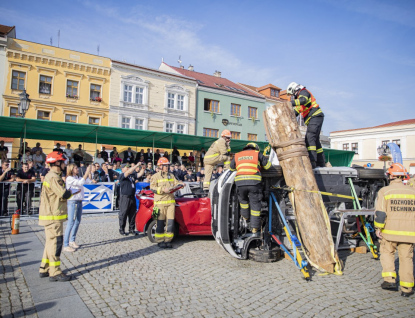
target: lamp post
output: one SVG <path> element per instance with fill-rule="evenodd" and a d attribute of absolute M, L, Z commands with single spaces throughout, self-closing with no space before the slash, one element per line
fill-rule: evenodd
<path fill-rule="evenodd" d="M 377 148 L 378 155 L 381 156 L 386 156 L 390 154 L 391 153 L 389 147 L 385 144 L 382 145 Z M 386 173 L 386 161 L 384 161 L 384 170 Z"/>
<path fill-rule="evenodd" d="M 29 98 L 29 94 L 27 94 L 25 89 L 19 94 L 20 100 L 20 101 L 18 105 L 18 111 L 22 118 L 25 118 L 25 115 L 27 111 L 29 108 L 31 100 Z M 22 159 L 25 153 L 25 140 L 23 136 L 23 148 Z"/>

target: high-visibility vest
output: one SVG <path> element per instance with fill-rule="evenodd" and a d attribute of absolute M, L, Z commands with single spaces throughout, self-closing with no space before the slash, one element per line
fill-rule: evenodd
<path fill-rule="evenodd" d="M 316 100 L 310 91 L 309 91 L 305 88 L 303 88 L 299 93 L 299 97 L 301 92 L 301 91 L 305 90 L 306 91 L 310 94 L 310 96 L 306 104 L 304 105 L 300 105 L 298 109 L 298 112 L 303 116 L 301 117 L 306 118 L 310 112 L 312 108 L 318 108 L 319 106 L 316 101 Z"/>
<path fill-rule="evenodd" d="M 260 175 L 260 172 L 258 164 L 258 156 L 259 152 L 255 150 L 246 150 L 241 152 L 240 152 L 235 155 L 235 163 L 237 172 L 236 176 L 247 175 Z"/>

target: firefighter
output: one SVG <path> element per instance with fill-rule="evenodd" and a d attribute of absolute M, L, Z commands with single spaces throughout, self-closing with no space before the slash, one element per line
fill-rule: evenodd
<path fill-rule="evenodd" d="M 271 166 L 271 162 L 260 152 L 257 144 L 251 142 L 246 145 L 241 152 L 237 153 L 231 162 L 230 167 L 231 171 L 237 171 L 235 179 L 235 183 L 237 187 L 239 203 L 241 208 L 241 216 L 247 221 L 250 219 L 253 236 L 258 237 L 260 236 L 260 223 L 261 201 L 263 196 L 262 191 L 262 179 L 260 171 L 261 166 L 268 170 Z"/>
<path fill-rule="evenodd" d="M 317 167 L 325 167 L 325 160 L 323 150 L 320 141 L 320 134 L 324 119 L 324 115 L 311 92 L 301 85 L 293 82 L 288 85 L 287 94 L 292 95 L 295 99 L 291 101 L 296 116 L 301 115 L 307 128 L 305 139 L 306 145 L 309 155 L 311 164 L 313 169 Z"/>
<path fill-rule="evenodd" d="M 220 138 L 212 144 L 206 153 L 204 157 L 205 172 L 205 176 L 203 184 L 203 190 L 207 191 L 209 190 L 211 178 L 214 167 L 218 164 L 224 164 L 224 169 L 229 169 L 230 161 L 230 146 L 229 146 L 231 138 L 231 134 L 229 130 L 223 130 L 221 134 L 221 138 Z"/>
<path fill-rule="evenodd" d="M 172 188 L 181 184 L 175 177 L 173 173 L 169 172 L 169 167 L 170 163 L 168 159 L 163 157 L 158 160 L 157 164 L 162 170 L 153 175 L 150 181 L 150 188 L 154 193 L 154 208 L 158 208 L 159 210 L 157 218 L 157 223 L 156 227 L 155 240 L 160 248 L 171 248 L 172 246 L 171 241 L 174 235 L 175 201 L 174 193 L 170 193 Z M 165 223 L 167 219 L 167 226 L 165 230 Z"/>
<path fill-rule="evenodd" d="M 60 259 L 63 243 L 63 223 L 67 218 L 67 201 L 72 195 L 71 190 L 66 190 L 65 185 L 61 177 L 61 173 L 65 168 L 65 156 L 60 152 L 51 152 L 46 159 L 46 163 L 50 164 L 51 169 L 45 177 L 41 193 L 39 213 L 39 225 L 44 226 L 46 239 L 44 251 L 39 272 L 40 278 L 49 277 L 49 281 L 57 281 L 61 282 L 68 281 L 72 278 L 64 274 L 60 268 Z"/>
<path fill-rule="evenodd" d="M 395 266 L 395 253 L 398 249 L 399 257 L 399 276 L 401 291 L 401 296 L 408 297 L 414 294 L 413 257 L 415 238 L 415 189 L 402 184 L 402 179 L 406 174 L 406 170 L 400 163 L 394 163 L 388 170 L 391 181 L 389 186 L 383 188 L 379 191 L 376 205 L 375 220 L 376 234 L 380 240 L 380 247 L 383 283 L 381 284 L 381 288 L 391 290 L 397 290 Z"/>

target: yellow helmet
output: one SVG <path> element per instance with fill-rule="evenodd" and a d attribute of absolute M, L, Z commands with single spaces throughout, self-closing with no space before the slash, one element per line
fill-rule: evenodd
<path fill-rule="evenodd" d="M 256 143 L 252 142 L 248 143 L 243 149 L 244 150 L 250 149 L 254 149 L 258 151 L 260 150 L 258 145 Z"/>

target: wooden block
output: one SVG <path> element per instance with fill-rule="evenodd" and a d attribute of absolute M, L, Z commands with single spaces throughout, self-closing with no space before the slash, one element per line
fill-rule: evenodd
<path fill-rule="evenodd" d="M 361 254 L 366 254 L 367 252 L 367 247 L 365 246 L 360 246 L 355 248 L 355 252 Z"/>

